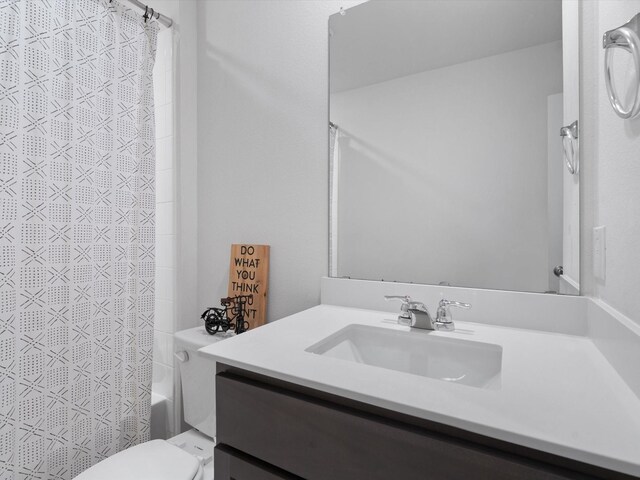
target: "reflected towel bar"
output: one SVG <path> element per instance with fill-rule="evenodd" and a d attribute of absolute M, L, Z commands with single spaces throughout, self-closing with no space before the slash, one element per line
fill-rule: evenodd
<path fill-rule="evenodd" d="M 560 135 L 562 138 L 563 153 L 567 168 L 572 175 L 576 174 L 578 170 L 578 144 L 577 146 L 578 138 L 578 121 L 576 120 L 568 126 L 565 126 L 560 129 Z"/>

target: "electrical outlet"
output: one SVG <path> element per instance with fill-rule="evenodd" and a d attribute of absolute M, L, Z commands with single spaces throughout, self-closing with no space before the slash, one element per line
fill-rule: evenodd
<path fill-rule="evenodd" d="M 593 232 L 593 272 L 595 277 L 603 282 L 605 281 L 606 275 L 606 226 L 600 226 L 598 227 L 594 227 Z"/>

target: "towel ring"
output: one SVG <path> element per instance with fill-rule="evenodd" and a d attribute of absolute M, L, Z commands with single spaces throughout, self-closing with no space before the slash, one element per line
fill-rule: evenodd
<path fill-rule="evenodd" d="M 568 126 L 565 126 L 560 129 L 560 135 L 562 138 L 563 152 L 566 165 L 570 173 L 574 176 L 578 171 L 578 156 L 577 152 L 578 130 L 578 121 L 575 121 Z"/>
<path fill-rule="evenodd" d="M 605 81 L 608 94 L 609 100 L 615 112 L 622 118 L 626 119 L 635 117 L 640 111 L 640 14 L 636 14 L 629 22 L 618 28 L 605 32 L 603 36 L 603 47 L 605 51 L 604 67 L 605 73 Z M 619 98 L 612 80 L 612 60 L 614 48 L 621 48 L 628 52 L 632 55 L 635 66 L 635 75 L 633 81 L 635 92 L 633 103 L 629 106 L 623 106 Z"/>

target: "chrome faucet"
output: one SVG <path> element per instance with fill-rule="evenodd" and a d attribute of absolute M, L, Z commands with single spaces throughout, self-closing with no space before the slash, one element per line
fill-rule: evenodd
<path fill-rule="evenodd" d="M 440 330 L 453 331 L 455 327 L 448 307 L 456 307 L 468 309 L 471 308 L 471 304 L 443 299 L 438 304 L 436 319 L 434 320 L 425 304 L 421 302 L 415 302 L 408 296 L 385 296 L 386 301 L 398 299 L 402 302 L 400 315 L 398 316 L 398 320 L 404 323 L 408 323 L 410 327 L 414 328 L 430 330 Z"/>
<path fill-rule="evenodd" d="M 408 323 L 412 328 L 416 328 L 434 330 L 433 320 L 425 304 L 421 302 L 415 302 L 408 296 L 385 296 L 386 301 L 399 299 L 402 302 L 400 315 L 398 316 L 398 320 L 403 323 Z"/>

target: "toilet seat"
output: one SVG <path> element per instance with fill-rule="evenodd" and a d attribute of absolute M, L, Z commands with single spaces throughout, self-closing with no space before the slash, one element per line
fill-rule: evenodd
<path fill-rule="evenodd" d="M 152 440 L 120 452 L 100 462 L 79 475 L 74 480 L 201 480 L 203 476 L 203 469 L 198 460 L 181 449 L 163 440 Z"/>

